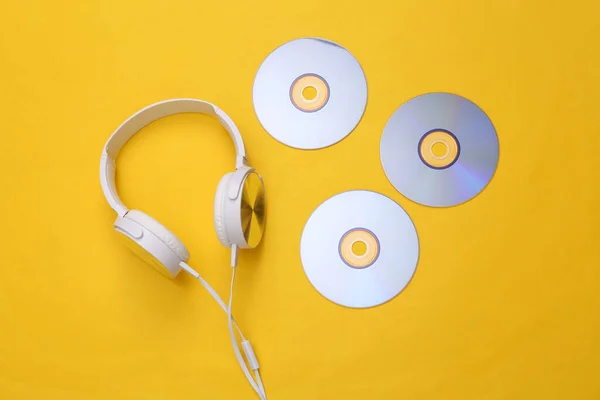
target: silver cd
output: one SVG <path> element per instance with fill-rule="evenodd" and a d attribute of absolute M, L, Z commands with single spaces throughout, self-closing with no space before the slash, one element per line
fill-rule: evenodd
<path fill-rule="evenodd" d="M 362 117 L 367 103 L 367 85 L 365 76 L 359 63 L 347 50 L 334 42 L 317 38 L 302 38 L 283 44 L 272 52 L 263 62 L 256 75 L 253 88 L 253 101 L 255 112 L 262 126 L 273 138 L 286 145 L 300 149 L 314 149 L 323 148 L 335 144 L 352 132 Z"/>
<path fill-rule="evenodd" d="M 370 191 L 356 190 L 341 193 L 325 201 L 312 214 L 308 220 L 303 231 L 301 241 L 301 261 L 307 277 L 318 292 L 331 301 L 340 305 L 355 308 L 364 308 L 378 305 L 388 301 L 400 293 L 410 281 L 416 269 L 419 253 L 419 241 L 414 225 L 408 215 L 396 202 L 381 194 Z"/>
<path fill-rule="evenodd" d="M 385 126 L 380 143 L 380 156 L 385 173 L 392 184 L 403 195 L 416 202 L 427 206 L 442 207 L 452 206 L 468 201 L 480 193 L 491 180 L 495 172 L 499 156 L 499 143 L 493 124 L 484 112 L 472 102 L 457 95 L 446 93 L 430 93 L 413 98 L 396 110 Z"/>

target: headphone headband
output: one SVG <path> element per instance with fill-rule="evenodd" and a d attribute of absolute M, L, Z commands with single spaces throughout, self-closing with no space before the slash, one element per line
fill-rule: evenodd
<path fill-rule="evenodd" d="M 100 177 L 102 189 L 109 204 L 115 210 L 119 216 L 123 216 L 128 210 L 119 197 L 117 192 L 115 183 L 116 159 L 119 152 L 133 135 L 149 124 L 163 117 L 181 113 L 201 113 L 215 116 L 231 137 L 234 143 L 236 152 L 236 170 L 245 164 L 245 148 L 239 131 L 234 123 L 228 115 L 216 106 L 208 102 L 195 99 L 173 99 L 154 103 L 142 109 L 130 117 L 118 127 L 108 140 L 103 150 L 100 167 Z"/>

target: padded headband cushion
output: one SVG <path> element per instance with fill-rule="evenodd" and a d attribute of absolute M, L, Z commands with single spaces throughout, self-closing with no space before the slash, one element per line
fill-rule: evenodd
<path fill-rule="evenodd" d="M 167 245 L 182 261 L 187 262 L 190 256 L 189 252 L 184 244 L 168 229 L 153 218 L 143 212 L 136 210 L 131 210 L 126 213 L 125 218 L 132 220 L 151 232 Z"/>

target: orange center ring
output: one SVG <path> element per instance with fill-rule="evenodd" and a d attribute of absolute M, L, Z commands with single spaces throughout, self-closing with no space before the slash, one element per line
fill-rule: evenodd
<path fill-rule="evenodd" d="M 304 112 L 315 112 L 323 108 L 327 103 L 329 99 L 330 93 L 329 87 L 326 81 L 320 76 L 316 74 L 308 73 L 310 74 L 305 74 L 295 79 L 290 88 L 290 99 L 296 108 Z M 311 99 L 304 98 L 303 90 L 308 87 L 313 87 L 316 91 L 316 96 Z"/>
<path fill-rule="evenodd" d="M 344 263 L 353 268 L 360 269 L 366 268 L 372 265 L 378 258 L 380 251 L 380 244 L 378 239 L 373 232 L 364 228 L 354 228 L 345 233 L 340 240 L 338 250 L 340 256 Z M 356 254 L 351 247 L 357 242 L 363 242 L 366 246 L 366 251 L 362 254 Z"/>
<path fill-rule="evenodd" d="M 450 131 L 443 129 L 434 129 L 424 134 L 420 140 L 418 146 L 418 153 L 422 162 L 432 169 L 437 169 L 439 170 L 448 168 L 456 162 L 460 154 L 460 145 L 458 139 Z M 438 155 L 434 153 L 433 148 L 437 144 L 441 144 L 445 149 L 444 154 Z"/>

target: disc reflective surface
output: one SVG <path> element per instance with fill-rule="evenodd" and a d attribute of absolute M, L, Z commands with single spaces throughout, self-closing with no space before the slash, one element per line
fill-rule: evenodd
<path fill-rule="evenodd" d="M 348 135 L 358 124 L 365 110 L 367 99 L 367 85 L 365 76 L 361 67 L 355 58 L 345 49 L 337 44 L 327 40 L 316 38 L 302 38 L 284 44 L 272 52 L 263 62 L 256 75 L 253 88 L 253 100 L 255 112 L 263 128 L 276 140 L 291 147 L 302 149 L 316 149 L 333 145 Z"/>
<path fill-rule="evenodd" d="M 418 262 L 419 250 L 419 242 L 415 228 L 409 216 L 397 203 L 385 196 L 371 191 L 356 190 L 342 193 L 328 199 L 315 210 L 308 220 L 303 231 L 301 241 L 301 261 L 307 277 L 316 290 L 329 300 L 340 305 L 355 308 L 364 308 L 379 305 L 393 298 L 403 290 L 412 278 Z"/>
<path fill-rule="evenodd" d="M 472 102 L 457 95 L 446 93 L 430 93 L 413 98 L 396 110 L 385 126 L 380 143 L 380 156 L 385 173 L 392 184 L 398 191 L 410 199 L 420 204 L 437 207 L 453 206 L 470 200 L 482 191 L 492 178 L 495 172 L 499 157 L 499 143 L 493 124 L 484 112 Z"/>

